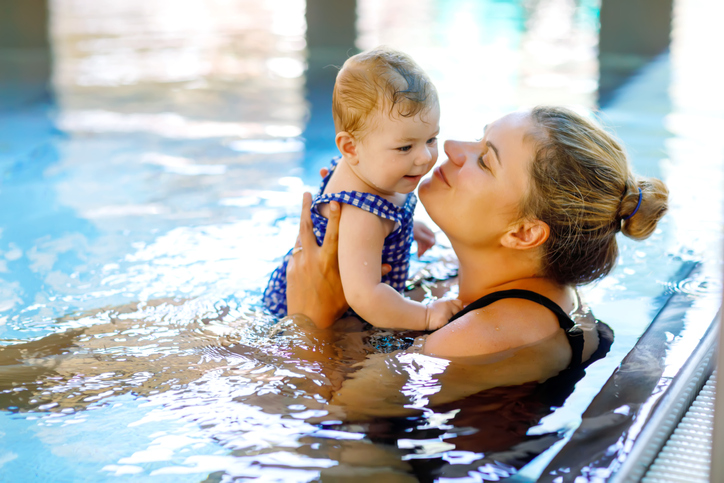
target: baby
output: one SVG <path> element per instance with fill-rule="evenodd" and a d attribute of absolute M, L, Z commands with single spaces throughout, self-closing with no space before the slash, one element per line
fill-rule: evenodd
<path fill-rule="evenodd" d="M 413 216 L 416 200 L 413 192 L 423 176 L 432 169 L 437 159 L 440 109 L 435 88 L 427 76 L 415 62 L 403 53 L 382 47 L 350 57 L 338 73 L 333 94 L 333 112 L 336 134 L 335 140 L 342 157 L 334 160 L 312 205 L 311 214 L 318 243 L 322 242 L 326 228 L 330 200 L 344 203 L 339 226 L 339 267 L 344 294 L 349 305 L 359 316 L 376 327 L 417 330 L 433 330 L 445 325 L 450 317 L 463 308 L 460 300 L 437 300 L 427 305 L 409 300 L 401 295 L 407 277 L 413 232 Z M 264 305 L 277 316 L 286 316 L 286 270 L 291 251 L 272 275 L 264 294 Z M 383 263 L 392 265 L 392 271 L 381 278 L 380 268 Z M 425 250 L 425 235 L 418 239 L 419 253 Z"/>

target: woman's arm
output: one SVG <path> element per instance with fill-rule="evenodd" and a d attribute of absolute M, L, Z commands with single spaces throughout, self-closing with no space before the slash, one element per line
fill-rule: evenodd
<path fill-rule="evenodd" d="M 338 233 L 341 208 L 337 202 L 331 202 L 326 234 L 322 246 L 318 246 L 313 231 L 311 212 L 312 197 L 310 193 L 304 193 L 300 221 L 300 233 L 294 248 L 302 248 L 296 251 L 288 262 L 287 273 L 287 305 L 289 314 L 303 314 L 310 318 L 318 328 L 327 328 L 343 315 L 349 307 L 345 299 L 339 274 L 338 255 Z"/>
<path fill-rule="evenodd" d="M 349 307 L 344 296 L 339 272 L 338 255 L 338 238 L 341 207 L 337 202 L 331 202 L 326 233 L 322 246 L 318 246 L 313 231 L 311 216 L 312 195 L 304 192 L 300 220 L 300 231 L 295 246 L 295 251 L 287 266 L 287 306 L 289 315 L 300 314 L 312 320 L 317 327 L 321 329 L 329 327 L 344 314 Z M 388 274 L 392 267 L 384 263 L 381 268 L 381 275 Z"/>
<path fill-rule="evenodd" d="M 463 307 L 459 301 L 443 300 L 427 305 L 407 299 L 390 286 L 381 282 L 379 269 L 385 238 L 393 227 L 392 223 L 366 211 L 349 205 L 341 216 L 339 235 L 339 259 L 341 279 L 347 301 L 357 314 L 369 323 L 378 327 L 419 330 L 435 329 L 445 324 L 450 317 Z"/>

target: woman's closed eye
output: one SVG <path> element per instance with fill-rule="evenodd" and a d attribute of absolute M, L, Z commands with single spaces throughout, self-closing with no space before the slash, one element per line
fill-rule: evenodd
<path fill-rule="evenodd" d="M 483 169 L 490 170 L 489 166 L 487 165 L 485 157 L 486 153 L 481 153 L 478 159 L 478 163 Z"/>

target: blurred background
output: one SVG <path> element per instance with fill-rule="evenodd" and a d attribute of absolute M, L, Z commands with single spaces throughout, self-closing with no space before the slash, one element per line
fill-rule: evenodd
<path fill-rule="evenodd" d="M 724 2 L 713 0 L 0 0 L 0 345 L 11 346 L 80 327 L 103 323 L 108 317 L 84 317 L 105 308 L 161 299 L 198 300 L 175 313 L 175 323 L 229 307 L 233 316 L 264 317 L 258 303 L 268 275 L 295 240 L 302 191 L 316 191 L 319 171 L 335 154 L 330 95 L 338 67 L 353 53 L 382 44 L 407 52 L 431 75 L 441 99 L 441 139 L 479 139 L 484 125 L 509 111 L 541 104 L 560 104 L 597 116 L 626 144 L 636 173 L 662 178 L 671 189 L 671 209 L 652 238 L 642 243 L 621 240 L 621 262 L 611 276 L 584 291 L 597 316 L 612 325 L 617 337 L 609 357 L 588 371 L 595 382 L 566 401 L 579 416 L 622 358 L 634 345 L 662 304 L 661 294 L 684 293 L 704 297 L 721 294 L 724 158 L 724 96 L 721 91 Z M 131 439 L 98 442 L 75 415 L 39 411 L 35 417 L 4 416 L 0 431 L 0 474 L 40 464 L 75 481 L 95 474 L 151 473 L 196 453 L 229 452 L 218 434 L 204 435 L 204 450 L 166 444 L 163 455 L 122 459 L 149 446 L 154 429 L 143 425 Z M 129 427 L 152 410 L 141 408 L 142 397 L 128 414 L 103 405 L 130 387 L 99 396 L 87 405 L 97 409 L 94 428 Z M 441 233 L 438 247 L 413 263 L 413 269 L 450 253 Z M 676 278 L 684 262 L 706 262 L 696 279 Z M 541 432 L 576 428 L 568 416 L 549 418 Z M 706 314 L 682 328 L 698 337 L 712 318 Z M 153 365 L 161 348 L 146 353 L 147 371 L 162 373 L 168 368 Z M 102 341 L 125 353 L 124 342 L 111 330 Z M 149 318 L 148 341 L 167 336 Z M 194 416 L 177 421 L 178 434 L 187 435 L 184 424 Z M 686 344 L 670 352 L 686 359 Z M 106 456 L 89 452 L 105 444 Z"/>
<path fill-rule="evenodd" d="M 675 240 L 664 252 L 702 251 L 719 242 L 722 144 L 718 139 L 724 123 L 724 97 L 720 92 L 721 66 L 713 52 L 723 39 L 713 20 L 723 7 L 713 0 L 501 0 L 183 0 L 23 0 L 0 0 L 0 231 L 0 331 L 18 327 L 19 313 L 46 321 L 80 307 L 148 297 L 207 292 L 224 286 L 221 292 L 256 291 L 294 234 L 285 219 L 299 207 L 299 192 L 318 186 L 318 172 L 334 154 L 331 91 L 338 66 L 352 53 L 384 43 L 407 52 L 427 70 L 441 94 L 441 138 L 480 138 L 483 125 L 508 111 L 540 104 L 561 104 L 588 112 L 601 108 L 601 119 L 626 143 L 637 171 L 666 180 L 672 188 L 672 212 L 685 211 L 668 237 Z M 210 235 L 196 226 L 233 233 L 214 248 L 202 245 Z"/>

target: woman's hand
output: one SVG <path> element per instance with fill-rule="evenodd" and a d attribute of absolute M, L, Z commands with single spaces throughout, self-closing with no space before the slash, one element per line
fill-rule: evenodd
<path fill-rule="evenodd" d="M 300 223 L 300 232 L 287 268 L 287 303 L 289 315 L 300 313 L 310 318 L 318 328 L 327 328 L 343 315 L 349 307 L 345 299 L 340 278 L 338 260 L 338 235 L 341 206 L 336 202 L 331 202 L 326 234 L 322 246 L 318 246 L 314 235 L 311 214 L 312 197 L 310 193 L 304 193 Z"/>

